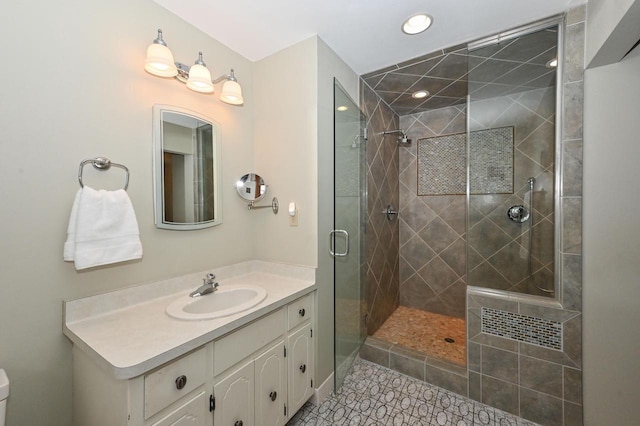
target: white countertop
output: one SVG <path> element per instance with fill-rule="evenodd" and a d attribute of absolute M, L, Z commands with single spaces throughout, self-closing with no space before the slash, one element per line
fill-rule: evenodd
<path fill-rule="evenodd" d="M 147 284 L 87 298 L 64 302 L 64 316 L 63 332 L 72 342 L 106 368 L 118 379 L 129 379 L 143 374 L 264 315 L 312 291 L 316 288 L 313 268 L 298 267 L 254 261 L 211 270 L 217 275 L 220 287 L 238 285 L 257 285 L 267 290 L 267 298 L 256 306 L 243 312 L 218 319 L 192 321 L 173 319 L 164 312 L 168 304 L 198 287 L 205 272 L 156 283 Z"/>

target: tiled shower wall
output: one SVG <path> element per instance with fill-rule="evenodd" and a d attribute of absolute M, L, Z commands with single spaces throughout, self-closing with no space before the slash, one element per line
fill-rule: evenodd
<path fill-rule="evenodd" d="M 399 149 L 396 140 L 397 135 L 382 136 L 383 131 L 398 129 L 398 117 L 375 93 L 368 85 L 361 79 L 361 107 L 367 118 L 367 198 L 366 239 L 368 266 L 366 284 L 366 291 L 368 311 L 367 330 L 368 335 L 372 335 L 396 309 L 399 303 L 399 227 L 397 218 L 390 222 L 382 212 L 390 205 L 397 210 L 398 201 Z"/>
<path fill-rule="evenodd" d="M 559 302 L 537 303 L 530 298 L 476 292 L 470 288 L 467 299 L 467 320 L 469 397 L 544 425 L 582 425 L 582 263 L 581 230 L 582 204 L 582 150 L 585 5 L 569 11 L 566 22 L 563 97 L 562 160 L 561 211 L 556 213 L 556 218 L 561 221 L 560 262 L 559 269 L 562 293 Z M 517 314 L 528 318 L 545 320 L 561 324 L 561 350 L 553 349 L 511 338 L 500 337 L 482 328 L 482 308 L 500 311 L 506 316 Z"/>
<path fill-rule="evenodd" d="M 465 241 L 466 215 L 466 195 L 437 195 L 421 196 L 417 195 L 417 148 L 419 139 L 466 132 L 466 106 L 458 105 L 400 117 L 400 126 L 412 140 L 411 147 L 400 147 L 400 304 L 406 306 L 454 317 L 465 318 L 466 280 L 466 245 Z"/>
<path fill-rule="evenodd" d="M 551 87 L 487 99 L 471 103 L 469 123 L 472 131 L 510 126 L 514 129 L 514 155 L 513 194 L 471 194 L 469 202 L 469 285 L 543 296 L 554 296 L 542 290 L 552 291 L 554 287 L 554 186 L 555 88 Z M 507 218 L 506 211 L 511 205 L 529 205 L 529 188 L 527 181 L 529 177 L 535 177 L 533 200 L 534 211 L 531 216 L 534 224 L 531 234 L 531 274 L 528 269 L 529 251 L 529 226 L 531 222 L 515 223 Z M 479 161 L 472 156 L 472 164 Z"/>

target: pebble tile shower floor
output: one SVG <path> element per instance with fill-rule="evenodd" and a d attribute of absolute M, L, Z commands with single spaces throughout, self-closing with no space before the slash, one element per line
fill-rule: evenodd
<path fill-rule="evenodd" d="M 337 394 L 333 394 L 317 407 L 309 402 L 288 422 L 287 426 L 335 426 L 339 425 L 412 426 L 433 426 L 437 425 L 470 426 L 480 425 L 501 426 L 505 425 L 522 426 L 535 426 L 533 423 L 413 378 L 401 374 L 373 363 L 357 358 L 345 379 L 344 384 Z"/>
<path fill-rule="evenodd" d="M 466 319 L 451 317 L 404 306 L 399 306 L 374 334 L 375 337 L 385 341 L 415 350 L 428 356 L 442 359 L 466 367 Z M 453 338 L 455 342 L 449 343 L 444 340 L 448 337 Z"/>

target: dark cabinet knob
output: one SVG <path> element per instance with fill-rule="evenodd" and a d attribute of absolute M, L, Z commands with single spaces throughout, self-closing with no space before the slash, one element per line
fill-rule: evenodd
<path fill-rule="evenodd" d="M 184 388 L 187 382 L 187 378 L 185 375 L 181 375 L 175 380 L 176 386 L 177 389 L 180 390 Z"/>
<path fill-rule="evenodd" d="M 235 422 L 234 425 L 235 426 L 243 426 L 243 421 L 241 420 L 239 420 Z"/>
<path fill-rule="evenodd" d="M 299 367 L 299 368 L 302 373 L 305 373 L 306 369 L 306 365 L 304 364 Z"/>
<path fill-rule="evenodd" d="M 277 392 L 275 391 L 271 391 L 273 392 L 270 392 L 269 396 L 271 400 L 271 401 L 275 401 L 277 397 Z"/>
<path fill-rule="evenodd" d="M 299 310 L 299 315 L 303 317 L 304 317 L 306 312 L 304 308 L 303 308 Z"/>

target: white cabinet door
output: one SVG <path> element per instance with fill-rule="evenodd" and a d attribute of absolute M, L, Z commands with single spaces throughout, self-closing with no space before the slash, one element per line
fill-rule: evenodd
<path fill-rule="evenodd" d="M 208 409 L 208 399 L 207 395 L 203 390 L 194 397 L 161 419 L 153 423 L 153 426 L 207 426 L 211 424 L 211 416 Z"/>
<path fill-rule="evenodd" d="M 216 399 L 216 407 L 214 411 L 214 422 L 215 426 L 254 426 L 254 361 L 251 360 L 239 368 L 228 375 L 214 386 L 214 395 Z"/>
<path fill-rule="evenodd" d="M 314 353 L 313 340 L 311 336 L 311 325 L 310 323 L 289 336 L 288 373 L 288 396 L 289 404 L 288 408 L 291 414 L 297 412 L 302 405 L 312 396 L 313 392 L 312 380 L 314 376 L 314 362 L 313 355 Z"/>
<path fill-rule="evenodd" d="M 284 340 L 280 340 L 277 344 L 260 356 L 255 361 L 255 406 L 256 426 L 280 426 L 286 423 L 285 409 L 286 399 L 286 360 L 284 356 Z"/>

